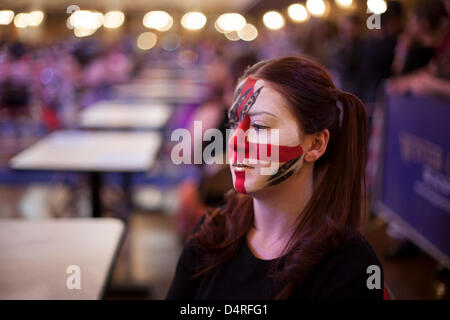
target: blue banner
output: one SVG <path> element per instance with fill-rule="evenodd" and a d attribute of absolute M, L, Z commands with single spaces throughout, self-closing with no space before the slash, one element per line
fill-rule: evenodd
<path fill-rule="evenodd" d="M 450 255 L 450 100 L 428 97 L 403 96 L 389 95 L 386 101 L 384 148 L 382 201 L 386 211 L 405 223 L 410 238 L 429 253 L 449 267 Z"/>

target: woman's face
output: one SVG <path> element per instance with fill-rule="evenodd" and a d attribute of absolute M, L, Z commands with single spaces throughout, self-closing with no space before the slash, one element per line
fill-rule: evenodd
<path fill-rule="evenodd" d="M 302 133 L 297 119 L 287 104 L 286 99 L 266 81 L 249 77 L 238 84 L 233 104 L 228 111 L 230 124 L 235 129 L 228 145 L 229 151 L 230 168 L 232 173 L 234 187 L 238 192 L 251 194 L 281 183 L 296 173 L 302 165 L 303 151 L 301 144 Z"/>

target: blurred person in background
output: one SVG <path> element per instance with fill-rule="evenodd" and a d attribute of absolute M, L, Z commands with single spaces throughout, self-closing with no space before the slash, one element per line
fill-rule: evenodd
<path fill-rule="evenodd" d="M 29 106 L 32 92 L 32 82 L 34 78 L 34 73 L 33 66 L 27 52 L 25 45 L 19 42 L 15 42 L 10 44 L 7 58 L 0 67 L 1 80 L 1 102 L 3 109 L 4 107 L 10 116 L 17 117 L 23 115 L 23 114 Z"/>
<path fill-rule="evenodd" d="M 127 55 L 125 47 L 119 44 L 111 45 L 104 48 L 98 40 L 91 40 L 80 43 L 73 52 L 77 58 L 82 68 L 80 79 L 81 83 L 80 89 L 81 96 L 80 98 L 82 107 L 85 107 L 99 100 L 102 100 L 110 96 L 112 85 L 124 82 L 129 79 L 134 67 L 132 59 Z"/>
<path fill-rule="evenodd" d="M 65 43 L 61 43 L 45 48 L 41 48 L 35 51 L 36 68 L 38 75 L 38 80 L 35 85 L 36 87 L 36 96 L 41 106 L 42 121 L 48 131 L 55 130 L 64 127 L 70 127 L 74 125 L 76 115 L 75 96 L 80 74 L 80 67 L 78 63 L 70 53 Z"/>
<path fill-rule="evenodd" d="M 36 75 L 33 62 L 30 58 L 27 47 L 23 44 L 19 42 L 13 42 L 9 44 L 6 56 L 2 64 L 0 64 L 0 115 L 2 119 L 12 130 L 16 141 L 22 134 L 20 124 L 31 117 L 31 105 L 34 89 L 34 85 L 36 82 Z M 15 148 L 21 146 L 15 145 Z"/>
<path fill-rule="evenodd" d="M 241 51 L 246 51 L 251 50 L 249 47 L 257 48 L 257 54 L 260 59 L 270 59 L 286 55 L 294 55 L 299 54 L 298 41 L 294 40 L 298 32 L 297 26 L 286 25 L 285 27 L 279 30 L 264 31 L 260 30 L 256 41 L 253 41 L 247 44 L 239 44 L 242 46 Z M 317 48 L 311 38 L 307 38 L 310 39 L 311 50 L 316 50 Z M 320 33 L 315 36 L 323 35 L 324 37 L 329 36 L 325 33 Z M 326 26 L 319 31 L 327 31 Z M 322 27 L 322 25 L 316 27 L 318 28 Z"/>
<path fill-rule="evenodd" d="M 404 33 L 400 35 L 397 45 L 393 65 L 393 75 L 405 74 L 424 67 L 429 63 L 434 53 L 436 48 L 442 40 L 441 29 L 441 21 L 444 14 L 444 10 L 441 1 L 436 1 L 432 2 L 428 1 L 423 1 L 413 9 L 408 18 L 408 23 Z"/>
<path fill-rule="evenodd" d="M 337 32 L 337 27 L 335 23 L 331 21 L 325 20 L 316 20 L 311 22 L 312 24 L 310 31 L 300 46 L 300 52 L 305 55 L 325 65 L 329 64 L 331 57 L 330 53 L 332 46 L 336 44 Z"/>
<path fill-rule="evenodd" d="M 362 98 L 369 110 L 369 114 L 373 103 L 375 102 L 378 89 L 382 81 L 390 77 L 392 73 L 392 66 L 394 58 L 395 49 L 397 44 L 397 39 L 403 28 L 403 7 L 401 3 L 397 1 L 388 1 L 387 11 L 381 14 L 381 29 L 371 30 L 370 36 L 365 40 L 364 49 L 362 60 L 363 61 L 362 70 L 364 77 L 362 80 Z"/>
<path fill-rule="evenodd" d="M 361 35 L 361 19 L 356 15 L 348 15 L 341 18 L 338 25 L 338 37 L 335 44 L 332 45 L 330 49 L 331 52 L 329 60 L 326 64 L 334 76 L 334 79 L 340 89 L 351 92 L 358 96 L 362 95 L 361 82 L 363 76 L 362 71 L 362 66 L 364 62 L 362 58 L 363 47 L 363 43 Z"/>
<path fill-rule="evenodd" d="M 434 3 L 433 8 L 439 13 L 440 8 L 445 9 L 445 14 L 435 14 L 437 20 L 432 23 L 440 28 L 436 28 L 436 34 L 435 39 L 437 39 L 431 59 L 427 65 L 412 72 L 390 79 L 388 86 L 389 90 L 398 94 L 403 94 L 412 93 L 418 95 L 427 95 L 438 96 L 446 98 L 450 98 L 450 7 L 450 0 L 441 1 L 444 6 L 440 7 L 438 3 Z M 425 6 L 431 5 L 427 2 Z"/>

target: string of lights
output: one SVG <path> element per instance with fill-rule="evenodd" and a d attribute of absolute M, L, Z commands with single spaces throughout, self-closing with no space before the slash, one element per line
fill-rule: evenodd
<path fill-rule="evenodd" d="M 100 28 L 115 29 L 121 27 L 125 20 L 125 13 L 121 11 L 110 11 L 104 14 L 98 11 L 88 10 L 76 10 L 68 17 L 67 24 L 77 37 L 85 37 L 93 35 Z M 248 22 L 243 15 L 233 12 L 228 12 L 218 16 L 214 24 L 216 31 L 223 34 L 228 39 L 232 41 L 242 40 L 251 41 L 257 38 L 258 31 L 256 26 Z M 307 0 L 304 5 L 300 3 L 293 3 L 285 10 L 290 20 L 294 23 L 301 23 L 307 21 L 312 16 L 318 18 L 326 16 L 331 8 L 326 0 Z M 37 27 L 43 22 L 45 15 L 42 11 L 23 12 L 15 14 L 12 10 L 0 10 L 0 25 L 7 25 L 13 22 L 16 28 Z M 149 11 L 143 17 L 142 22 L 143 26 L 151 30 L 162 32 L 170 31 L 174 24 L 174 18 L 166 11 Z M 207 23 L 208 17 L 201 12 L 194 11 L 183 14 L 179 22 L 184 29 L 195 31 L 203 29 Z M 265 13 L 262 17 L 262 21 L 265 27 L 270 30 L 280 30 L 286 25 L 286 19 L 281 11 L 272 10 Z M 370 12 L 380 14 L 386 11 L 387 5 L 385 0 L 367 0 L 367 7 Z M 152 48 L 158 36 L 154 33 L 150 31 L 141 34 L 139 43 L 143 43 L 142 48 Z M 350 9 L 354 7 L 354 0 L 334 0 L 337 6 L 344 9 Z"/>

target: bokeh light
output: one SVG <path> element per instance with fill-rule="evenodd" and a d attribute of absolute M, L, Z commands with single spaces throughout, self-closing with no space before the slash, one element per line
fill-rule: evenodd
<path fill-rule="evenodd" d="M 157 36 L 155 33 L 148 31 L 149 32 L 144 32 L 139 35 L 137 39 L 137 47 L 142 50 L 148 50 L 152 48 L 156 45 L 157 41 Z"/>
<path fill-rule="evenodd" d="M 297 4 L 293 4 L 288 7 L 288 14 L 292 21 L 293 20 L 295 22 L 302 22 L 306 21 L 309 17 L 308 11 L 307 11 L 305 7 L 301 4 L 295 3 Z"/>
<path fill-rule="evenodd" d="M 75 28 L 79 28 L 84 30 L 89 29 L 94 30 L 92 29 L 97 29 L 101 27 L 103 23 L 103 14 L 99 12 L 92 11 L 86 10 L 79 10 L 72 13 L 70 17 L 70 25 Z"/>
<path fill-rule="evenodd" d="M 239 41 L 240 39 L 240 38 L 237 31 L 228 31 L 224 33 L 225 36 L 228 40 L 233 41 Z"/>
<path fill-rule="evenodd" d="M 14 18 L 14 25 L 18 28 L 24 28 L 28 27 L 31 17 L 29 13 L 18 13 Z"/>
<path fill-rule="evenodd" d="M 205 15 L 203 13 L 199 12 L 189 12 L 182 16 L 181 22 L 182 26 L 187 29 L 193 30 L 197 30 L 201 29 L 205 26 L 207 19 Z"/>
<path fill-rule="evenodd" d="M 14 12 L 10 10 L 0 10 L 0 25 L 7 25 L 11 23 L 14 17 Z"/>
<path fill-rule="evenodd" d="M 354 0 L 335 0 L 337 5 L 342 8 L 348 8 L 352 7 L 353 1 Z"/>
<path fill-rule="evenodd" d="M 237 31 L 239 38 L 245 41 L 251 41 L 257 38 L 258 34 L 258 30 L 257 29 L 254 25 L 247 23 L 243 28 Z"/>
<path fill-rule="evenodd" d="M 263 17 L 263 22 L 264 24 L 268 29 L 275 30 L 281 29 L 285 24 L 284 18 L 283 17 L 279 12 L 275 11 L 270 11 L 266 13 L 265 13 Z"/>
<path fill-rule="evenodd" d="M 169 31 L 173 24 L 173 19 L 171 15 L 164 11 L 151 11 L 147 13 L 146 13 L 143 19 L 143 25 L 148 28 L 153 29 L 160 31 Z"/>
<path fill-rule="evenodd" d="M 198 55 L 195 51 L 191 50 L 183 50 L 178 56 L 178 62 L 179 66 L 186 68 L 189 67 L 196 65 L 198 61 Z"/>
<path fill-rule="evenodd" d="M 74 30 L 74 35 L 77 37 L 87 37 L 94 34 L 95 33 L 97 29 L 96 28 L 92 29 L 93 28 L 79 27 L 75 27 Z"/>
<path fill-rule="evenodd" d="M 180 47 L 181 43 L 181 38 L 178 34 L 174 33 L 169 33 L 162 39 L 161 46 L 164 50 L 169 51 L 175 51 Z"/>
<path fill-rule="evenodd" d="M 35 27 L 39 26 L 42 22 L 44 18 L 44 13 L 41 11 L 37 10 L 29 13 L 30 17 L 28 22 L 28 26 Z"/>
<path fill-rule="evenodd" d="M 380 14 L 384 13 L 387 9 L 387 5 L 385 1 L 383 0 L 367 0 L 367 6 L 370 11 L 376 14 Z"/>
<path fill-rule="evenodd" d="M 217 32 L 222 33 L 222 34 L 226 31 L 224 30 L 218 25 L 217 20 L 216 19 L 216 21 L 214 25 L 215 28 Z"/>
<path fill-rule="evenodd" d="M 325 14 L 326 8 L 325 2 L 322 0 L 307 0 L 306 5 L 307 8 L 311 15 L 318 17 L 322 17 Z"/>
<path fill-rule="evenodd" d="M 241 15 L 237 13 L 225 13 L 218 17 L 217 22 L 217 27 L 218 27 L 225 32 L 230 31 L 235 31 L 239 30 L 244 27 L 246 23 L 246 19 Z"/>
<path fill-rule="evenodd" d="M 124 13 L 120 11 L 108 11 L 104 16 L 103 22 L 103 26 L 106 28 L 118 28 L 124 23 L 125 17 Z"/>

